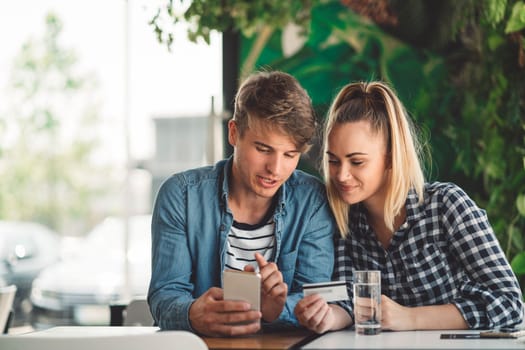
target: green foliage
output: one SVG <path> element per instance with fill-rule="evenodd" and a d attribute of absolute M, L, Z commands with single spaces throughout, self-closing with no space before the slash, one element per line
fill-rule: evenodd
<path fill-rule="evenodd" d="M 519 212 L 521 216 L 525 216 L 525 194 L 520 194 L 516 199 L 516 204 L 518 211 Z"/>
<path fill-rule="evenodd" d="M 252 46 L 250 52 L 240 70 L 240 82 L 253 71 L 255 63 L 273 32 L 291 23 L 299 24 L 306 32 L 309 23 L 311 8 L 318 0 L 291 0 L 287 1 L 273 0 L 225 0 L 221 1 L 197 0 L 188 1 L 182 0 L 176 2 L 169 0 L 161 5 L 150 22 L 159 42 L 166 44 L 170 51 L 174 38 L 174 30 L 176 25 L 182 21 L 188 22 L 191 26 L 188 31 L 188 38 L 193 41 L 202 39 L 209 44 L 212 31 L 227 32 L 225 31 L 239 32 L 248 37 L 257 36 Z"/>
<path fill-rule="evenodd" d="M 161 5 L 150 22 L 153 27 L 159 41 L 166 44 L 170 48 L 174 39 L 173 24 L 183 21 L 188 21 L 192 26 L 188 32 L 189 39 L 195 41 L 202 39 L 209 43 L 212 30 L 221 32 L 232 30 L 242 32 L 245 36 L 250 37 L 263 27 L 268 25 L 273 27 L 280 28 L 292 21 L 306 28 L 309 21 L 311 7 L 315 0 L 291 0 L 287 1 L 275 0 L 225 0 L 221 1 L 195 0 L 190 1 L 189 6 L 185 0 L 174 1 L 168 0 Z"/>
<path fill-rule="evenodd" d="M 481 23 L 479 29 L 482 35 L 477 44 L 480 49 L 479 56 L 483 59 L 467 61 L 460 67 L 468 72 L 454 86 L 456 93 L 456 110 L 463 115 L 457 127 L 470 128 L 470 138 L 461 138 L 455 141 L 455 151 L 464 157 L 463 167 L 460 174 L 472 180 L 469 188 L 477 199 L 486 209 L 500 241 L 510 259 L 523 250 L 523 232 L 525 232 L 525 218 L 518 211 L 517 202 L 520 194 L 525 192 L 525 176 L 522 161 L 525 150 L 523 122 L 523 101 L 525 94 L 525 71 L 516 64 L 516 45 L 503 37 L 504 26 L 508 27 L 512 17 L 506 25 L 504 21 L 496 26 Z M 498 45 L 494 46 L 487 42 L 484 37 L 502 37 Z M 467 149 L 472 154 L 466 154 Z"/>
<path fill-rule="evenodd" d="M 71 229 L 82 230 L 92 224 L 89 220 L 94 218 L 95 200 L 106 191 L 105 185 L 92 176 L 106 170 L 93 165 L 93 153 L 98 145 L 96 128 L 98 120 L 97 99 L 93 92 L 96 85 L 88 76 L 77 73 L 76 63 L 77 59 L 73 51 L 61 47 L 59 39 L 63 24 L 51 13 L 46 19 L 46 30 L 42 38 L 28 40 L 22 47 L 14 62 L 11 74 L 5 113 L 1 115 L 0 172 L 0 219 L 39 221 L 46 224 L 60 232 L 66 232 Z"/>
<path fill-rule="evenodd" d="M 516 275 L 524 275 L 525 273 L 525 252 L 523 252 L 515 256 L 511 263 L 512 268 Z"/>
<path fill-rule="evenodd" d="M 525 274 L 525 258 L 524 245 L 522 240 L 520 247 L 519 252 L 512 260 L 511 265 L 513 270 L 517 276 L 519 276 L 522 282 L 522 286 L 525 282 L 523 277 Z M 516 201 L 516 205 L 519 215 L 522 219 L 525 218 L 525 191 L 517 195 Z M 513 223 L 508 227 L 513 229 L 518 230 Z M 523 238 L 523 237 L 521 232 L 516 232 L 516 236 Z M 525 170 L 525 157 L 523 157 L 523 167 Z M 525 122 L 522 126 L 525 131 Z M 523 142 L 525 147 L 525 136 Z"/>
<path fill-rule="evenodd" d="M 329 105 L 338 90 L 350 81 L 380 79 L 390 81 L 406 104 L 409 110 L 429 108 L 435 96 L 434 89 L 444 78 L 443 60 L 439 56 L 419 52 L 409 45 L 387 34 L 376 25 L 349 10 L 337 2 L 327 2 L 314 7 L 312 14 L 312 23 L 309 36 L 303 47 L 290 57 L 283 57 L 280 32 L 276 32 L 263 52 L 256 65 L 257 69 L 268 67 L 286 71 L 295 76 L 308 91 L 316 107 L 320 119 L 324 118 Z M 246 43 L 243 47 L 251 47 L 251 39 L 245 39 Z M 319 155 L 312 155 L 313 168 Z M 428 134 L 428 130 L 422 130 L 424 134 Z"/>
<path fill-rule="evenodd" d="M 485 12 L 485 17 L 488 23 L 494 27 L 501 22 L 504 18 L 507 5 L 507 0 L 487 0 L 487 4 Z"/>
<path fill-rule="evenodd" d="M 525 28 L 525 2 L 519 2 L 515 3 L 512 9 L 512 13 L 510 18 L 507 24 L 505 29 L 505 33 L 517 32 Z"/>

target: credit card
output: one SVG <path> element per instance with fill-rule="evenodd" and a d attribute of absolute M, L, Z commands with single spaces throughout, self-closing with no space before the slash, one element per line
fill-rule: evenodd
<path fill-rule="evenodd" d="M 348 295 L 345 281 L 331 281 L 327 282 L 306 284 L 303 285 L 303 292 L 304 296 L 315 294 L 319 294 L 326 302 L 345 300 L 349 299 Z"/>

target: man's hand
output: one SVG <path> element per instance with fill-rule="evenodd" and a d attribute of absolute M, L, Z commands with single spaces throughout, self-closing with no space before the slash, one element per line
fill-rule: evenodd
<path fill-rule="evenodd" d="M 249 303 L 241 301 L 235 301 L 223 300 L 223 290 L 219 288 L 213 287 L 206 292 L 193 302 L 189 310 L 189 317 L 192 328 L 201 335 L 212 336 L 233 336 L 251 334 L 256 333 L 260 328 L 260 324 L 261 312 L 252 310 Z"/>
<path fill-rule="evenodd" d="M 261 254 L 257 253 L 255 255 L 261 277 L 262 288 L 261 293 L 261 306 L 262 316 L 265 321 L 271 322 L 278 318 L 284 307 L 287 298 L 288 286 L 283 280 L 282 274 L 275 263 L 271 262 L 272 263 L 267 262 Z M 247 265 L 244 271 L 254 271 L 253 266 Z"/>

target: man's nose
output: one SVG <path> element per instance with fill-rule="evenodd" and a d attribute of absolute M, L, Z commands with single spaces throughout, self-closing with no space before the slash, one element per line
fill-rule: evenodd
<path fill-rule="evenodd" d="M 270 157 L 269 157 L 268 161 L 266 165 L 267 170 L 272 174 L 275 175 L 279 174 L 283 162 L 282 157 L 283 156 L 278 155 L 274 155 Z"/>

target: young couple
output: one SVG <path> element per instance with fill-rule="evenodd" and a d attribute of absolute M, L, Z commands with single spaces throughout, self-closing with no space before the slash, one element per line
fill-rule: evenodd
<path fill-rule="evenodd" d="M 255 333 L 264 325 L 304 326 L 318 333 L 344 328 L 353 324 L 352 270 L 380 270 L 382 277 L 382 328 L 393 330 L 489 328 L 506 327 L 521 323 L 523 316 L 522 295 L 517 281 L 496 239 L 485 213 L 458 187 L 450 183 L 425 183 L 419 159 L 417 139 L 401 102 L 386 84 L 379 82 L 349 84 L 340 91 L 330 109 L 325 128 L 323 162 L 326 188 L 315 178 L 296 169 L 300 156 L 307 151 L 316 129 L 314 113 L 307 93 L 292 76 L 281 72 L 260 72 L 251 76 L 242 84 L 236 97 L 234 115 L 228 126 L 228 139 L 234 150 L 233 156 L 214 165 L 175 174 L 161 186 L 155 204 L 152 226 L 152 275 L 148 298 L 153 318 L 162 329 L 190 330 L 205 336 L 235 336 Z M 223 300 L 222 273 L 224 269 L 259 270 L 261 277 L 261 311 L 252 311 L 248 302 Z M 347 280 L 349 300 L 328 304 L 318 295 L 302 296 L 302 284 L 332 280 Z"/>

